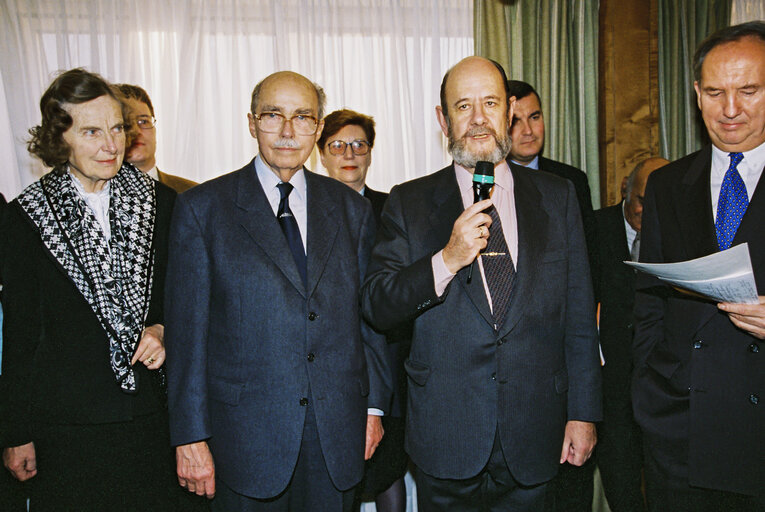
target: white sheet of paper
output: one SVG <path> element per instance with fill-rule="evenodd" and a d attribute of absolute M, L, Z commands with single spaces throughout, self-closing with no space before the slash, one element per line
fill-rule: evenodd
<path fill-rule="evenodd" d="M 759 302 L 747 242 L 723 251 L 689 261 L 659 264 L 643 263 L 628 261 L 623 262 L 641 271 L 653 275 L 664 282 L 704 296 L 719 302 L 725 302 L 755 304 Z"/>

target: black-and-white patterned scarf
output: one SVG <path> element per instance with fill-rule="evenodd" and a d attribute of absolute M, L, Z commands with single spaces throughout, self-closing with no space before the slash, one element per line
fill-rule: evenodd
<path fill-rule="evenodd" d="M 123 391 L 130 393 L 137 392 L 138 386 L 130 361 L 134 354 L 142 331 L 149 305 L 153 266 L 152 242 L 156 209 L 155 181 L 129 164 L 124 165 L 109 183 L 110 191 L 109 218 L 111 238 L 108 242 L 95 216 L 76 189 L 69 173 L 51 172 L 25 189 L 18 198 L 20 205 L 38 228 L 44 245 L 63 269 L 96 314 L 109 339 L 111 365 L 116 379 Z"/>

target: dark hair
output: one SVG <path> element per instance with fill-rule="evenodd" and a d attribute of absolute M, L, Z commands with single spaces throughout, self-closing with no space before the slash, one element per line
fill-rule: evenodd
<path fill-rule="evenodd" d="M 318 119 L 323 119 L 324 111 L 326 104 L 326 95 L 322 87 L 315 83 L 309 81 L 314 88 L 318 102 L 318 111 L 317 113 Z M 270 75 L 257 83 L 253 90 L 251 97 L 251 103 L 250 112 L 255 115 L 261 89 L 265 81 L 273 75 Z"/>
<path fill-rule="evenodd" d="M 440 100 L 442 112 L 449 127 L 451 122 L 449 117 L 445 91 L 447 81 L 454 67 L 454 66 L 448 70 L 443 77 L 440 89 Z M 502 65 L 492 59 L 485 59 L 493 64 L 500 73 L 506 96 L 507 108 L 509 112 L 510 105 L 507 101 L 509 99 L 507 83 L 508 82 L 506 73 Z"/>
<path fill-rule="evenodd" d="M 508 95 L 511 97 L 515 96 L 516 100 L 520 100 L 534 93 L 541 107 L 541 100 L 538 94 L 535 89 L 531 85 L 526 82 L 521 81 L 517 80 L 508 80 L 507 83 Z"/>
<path fill-rule="evenodd" d="M 344 127 L 350 125 L 355 125 L 362 128 L 370 147 L 373 147 L 375 136 L 375 122 L 372 117 L 347 109 L 337 110 L 327 115 L 324 119 L 324 127 L 320 137 L 317 142 L 317 147 L 322 151 L 328 140 L 328 139 L 338 133 Z"/>
<path fill-rule="evenodd" d="M 61 168 L 68 161 L 72 148 L 63 140 L 63 134 L 72 126 L 73 120 L 69 113 L 63 108 L 63 104 L 81 104 L 107 95 L 119 102 L 124 120 L 126 116 L 126 107 L 118 91 L 99 75 L 89 72 L 82 68 L 76 68 L 61 73 L 56 77 L 43 95 L 40 101 L 40 107 L 42 118 L 40 125 L 34 127 L 29 130 L 31 137 L 27 144 L 28 151 L 42 160 L 46 165 L 55 169 Z"/>
<path fill-rule="evenodd" d="M 147 105 L 153 118 L 155 114 L 154 109 L 150 98 L 147 92 L 139 86 L 130 84 L 118 84 L 116 86 L 125 98 L 137 100 Z"/>
<path fill-rule="evenodd" d="M 723 28 L 710 35 L 700 43 L 693 57 L 693 71 L 695 81 L 700 82 L 701 76 L 702 66 L 706 56 L 711 50 L 720 45 L 731 42 L 739 41 L 744 38 L 749 37 L 754 37 L 759 38 L 761 42 L 765 43 L 765 22 L 761 21 L 752 21 L 740 24 Z"/>

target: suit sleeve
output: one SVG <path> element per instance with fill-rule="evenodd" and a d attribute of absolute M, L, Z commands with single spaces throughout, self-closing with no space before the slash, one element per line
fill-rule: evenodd
<path fill-rule="evenodd" d="M 370 391 L 368 398 L 368 408 L 380 409 L 388 415 L 391 411 L 391 402 L 393 390 L 393 382 L 391 362 L 388 352 L 387 342 L 384 335 L 374 330 L 368 322 L 361 318 L 361 331 L 369 377 Z M 373 246 L 376 226 L 370 205 L 361 228 L 361 246 L 358 252 L 360 274 L 362 281 L 367 269 L 370 255 Z"/>
<path fill-rule="evenodd" d="M 635 331 L 633 341 L 633 362 L 636 369 L 642 367 L 645 363 L 656 344 L 663 339 L 664 323 L 664 300 L 661 293 L 667 289 L 656 278 L 642 273 L 638 273 L 636 283 L 636 291 L 634 311 L 635 323 Z M 640 262 L 659 263 L 664 262 L 661 246 L 661 230 L 658 216 L 656 194 L 654 183 L 650 176 L 646 188 L 641 225 L 640 254 Z"/>
<path fill-rule="evenodd" d="M 41 242 L 38 233 L 17 203 L 12 203 L 3 217 L 1 242 L 4 249 L 4 259 L 2 268 L 3 282 L 3 305 L 4 313 L 2 374 L 0 378 L 0 423 L 2 427 L 2 442 L 4 446 L 17 446 L 31 442 L 30 420 L 31 390 L 30 382 L 34 364 L 34 358 L 43 330 L 41 311 L 41 290 L 37 270 L 37 258 L 31 256 L 39 254 Z"/>
<path fill-rule="evenodd" d="M 394 187 L 385 205 L 362 296 L 362 307 L 364 315 L 375 328 L 382 330 L 387 330 L 397 327 L 402 323 L 412 319 L 431 307 L 445 300 L 448 290 L 439 298 L 436 294 L 430 253 L 412 262 L 410 257 L 412 250 L 407 229 L 403 203 L 399 188 Z"/>
<path fill-rule="evenodd" d="M 566 304 L 565 351 L 567 372 L 569 376 L 568 403 L 568 420 L 574 420 L 594 422 L 602 419 L 601 400 L 601 375 L 598 352 L 598 341 L 595 322 L 594 302 L 586 246 L 578 202 L 575 199 L 574 186 L 569 181 L 566 220 L 569 239 L 567 260 L 568 264 L 568 283 Z"/>
<path fill-rule="evenodd" d="M 208 407 L 207 372 L 207 353 L 210 293 L 211 289 L 211 264 L 200 224 L 192 206 L 185 196 L 178 196 L 170 231 L 169 254 L 165 296 L 165 317 L 168 382 L 168 403 L 170 422 L 171 443 L 175 446 L 207 439 L 211 434 Z"/>

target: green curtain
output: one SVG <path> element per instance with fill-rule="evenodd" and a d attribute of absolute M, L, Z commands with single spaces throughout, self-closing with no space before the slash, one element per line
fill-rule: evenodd
<path fill-rule="evenodd" d="M 475 53 L 496 60 L 504 66 L 510 78 L 526 81 L 534 86 L 541 98 L 546 124 L 545 156 L 568 163 L 585 170 L 591 187 L 593 206 L 599 208 L 598 99 L 598 2 L 590 0 L 474 0 L 474 27 Z"/>
<path fill-rule="evenodd" d="M 720 28 L 727 26 L 730 20 L 731 0 L 658 0 L 659 11 L 658 18 L 658 38 L 659 60 L 658 78 L 659 84 L 659 124 L 660 148 L 662 156 L 670 160 L 674 160 L 699 149 L 707 140 L 706 132 L 698 110 L 693 83 L 692 58 L 698 44 L 709 34 Z"/>

